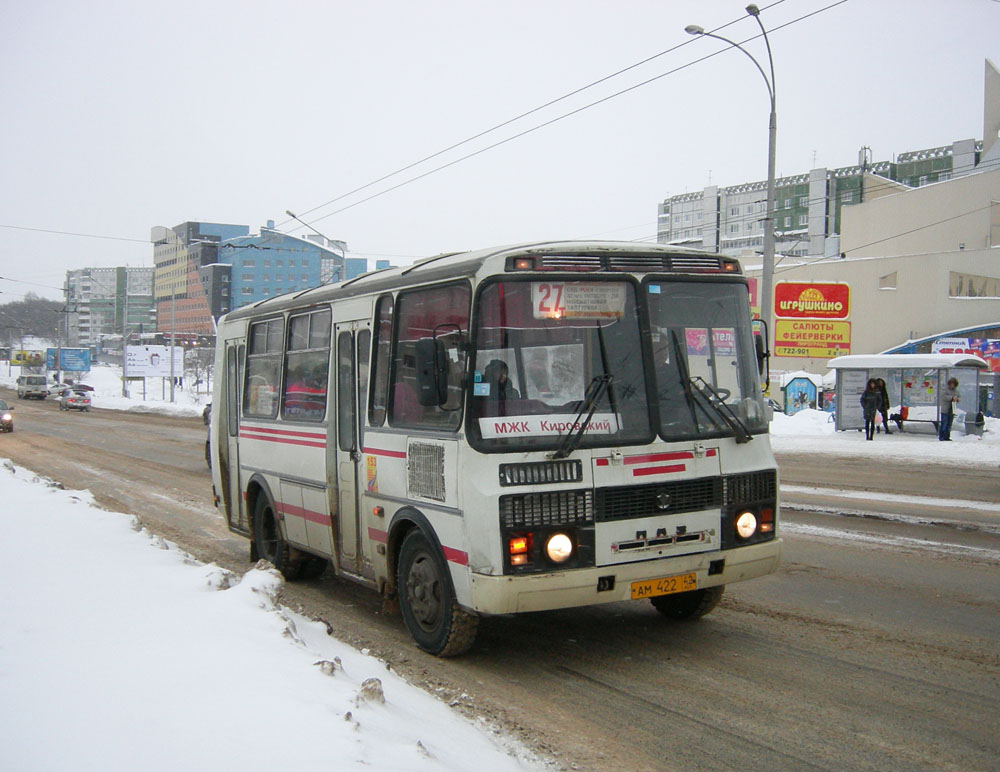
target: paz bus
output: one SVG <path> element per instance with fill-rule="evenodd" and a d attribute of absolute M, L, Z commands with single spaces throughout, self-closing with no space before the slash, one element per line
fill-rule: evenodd
<path fill-rule="evenodd" d="M 697 618 L 716 607 L 726 584 L 773 573 L 780 559 L 777 474 L 759 376 L 767 353 L 751 326 L 747 284 L 738 262 L 717 254 L 628 242 L 551 242 L 436 256 L 412 264 L 261 301 L 226 314 L 218 323 L 216 381 L 210 433 L 215 500 L 231 530 L 249 537 L 251 560 L 267 559 L 289 579 L 316 576 L 328 568 L 397 600 L 406 626 L 419 647 L 440 657 L 461 654 L 473 644 L 479 617 L 645 599 L 669 619 Z"/>

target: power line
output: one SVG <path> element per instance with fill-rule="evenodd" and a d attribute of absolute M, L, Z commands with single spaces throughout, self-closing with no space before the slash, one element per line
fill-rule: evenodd
<path fill-rule="evenodd" d="M 0 228 L 4 228 L 63 235 L 91 238 L 123 241 L 148 244 L 148 240 L 123 237 L 100 235 L 85 233 L 62 231 L 58 230 L 37 228 L 5 224 L 0 224 Z"/>
<path fill-rule="evenodd" d="M 433 159 L 485 136 L 603 83 L 608 81 L 694 42 L 691 38 L 683 42 L 578 88 L 477 133 L 469 137 L 402 167 L 301 213 L 304 216 L 389 179 Z M 718 32 L 746 18 L 740 17 L 711 30 Z M 762 10 L 767 10 L 786 1 L 778 0 Z M 296 218 L 290 218 L 280 223 L 279 227 L 290 223 Z"/>
<path fill-rule="evenodd" d="M 315 223 L 369 201 L 474 157 L 609 101 L 673 74 L 729 51 L 729 46 L 638 83 L 525 130 L 415 176 L 312 220 L 309 224 Z M 773 28 L 770 33 L 775 32 L 847 2 L 849 0 L 838 0 L 829 5 Z M 762 37 L 761 33 L 739 41 L 741 45 Z M 361 188 L 369 187 L 373 182 Z M 716 29 L 723 29 L 727 24 Z M 315 207 L 312 211 L 323 207 Z"/>

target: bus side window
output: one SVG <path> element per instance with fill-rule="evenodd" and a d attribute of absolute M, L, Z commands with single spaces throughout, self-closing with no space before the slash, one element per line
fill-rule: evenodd
<path fill-rule="evenodd" d="M 246 367 L 246 383 L 244 391 L 244 415 L 260 418 L 273 418 L 277 416 L 282 358 L 282 348 L 284 319 L 278 318 L 255 323 L 251 326 Z"/>
<path fill-rule="evenodd" d="M 322 421 L 326 410 L 330 339 L 331 333 L 331 311 L 325 310 L 290 317 L 288 351 L 286 355 L 285 386 L 282 407 L 282 418 L 304 421 Z"/>
<path fill-rule="evenodd" d="M 378 427 L 384 424 L 387 410 L 393 312 L 393 299 L 391 295 L 385 295 L 379 298 L 376 307 L 374 333 L 374 345 L 372 349 L 371 376 L 372 383 L 371 396 L 368 412 L 371 426 Z M 368 355 L 365 350 L 358 354 L 362 357 Z"/>

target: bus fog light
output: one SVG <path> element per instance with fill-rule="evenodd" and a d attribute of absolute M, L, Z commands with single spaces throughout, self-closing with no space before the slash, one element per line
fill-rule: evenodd
<path fill-rule="evenodd" d="M 569 536 L 563 533 L 556 533 L 549 537 L 546 542 L 545 549 L 547 557 L 554 563 L 563 563 L 571 557 L 573 552 L 573 543 Z"/>
<path fill-rule="evenodd" d="M 757 519 L 755 515 L 749 511 L 745 511 L 736 518 L 735 525 L 738 536 L 743 539 L 747 539 L 754 535 L 757 529 Z"/>

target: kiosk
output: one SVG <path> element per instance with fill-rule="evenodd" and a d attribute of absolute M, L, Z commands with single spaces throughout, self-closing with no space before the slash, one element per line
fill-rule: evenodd
<path fill-rule="evenodd" d="M 958 379 L 960 400 L 954 427 L 964 424 L 966 434 L 982 434 L 984 422 L 979 406 L 979 377 L 981 372 L 988 371 L 988 363 L 978 356 L 966 354 L 878 354 L 874 355 L 848 355 L 835 358 L 828 362 L 828 367 L 836 371 L 836 430 L 862 429 L 865 425 L 859 398 L 870 378 L 881 378 L 885 381 L 890 404 L 888 414 L 903 429 L 910 424 L 932 425 L 936 431 L 940 421 L 939 391 L 952 376 Z"/>

